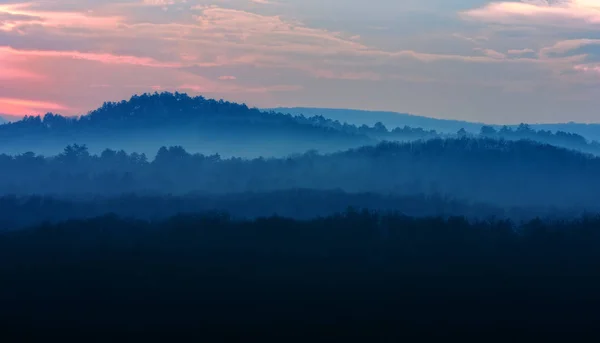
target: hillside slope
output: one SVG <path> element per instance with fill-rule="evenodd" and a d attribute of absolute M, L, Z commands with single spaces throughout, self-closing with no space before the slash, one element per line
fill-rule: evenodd
<path fill-rule="evenodd" d="M 190 154 L 180 147 L 161 148 L 153 161 L 143 155 L 106 150 L 100 155 L 92 155 L 82 146 L 70 146 L 57 157 L 42 157 L 31 154 L 15 156 L 0 155 L 0 170 L 4 171 L 0 183 L 0 194 L 111 194 L 132 193 L 187 194 L 194 191 L 221 194 L 251 192 L 267 192 L 293 189 L 340 190 L 351 193 L 372 192 L 383 194 L 439 194 L 458 199 L 503 206 L 563 206 L 597 209 L 600 190 L 600 158 L 530 141 L 514 141 L 464 138 L 460 139 L 438 139 L 408 143 L 386 143 L 330 154 L 308 153 L 288 158 L 256 159 L 223 158 L 217 155 Z"/>
<path fill-rule="evenodd" d="M 86 144 L 91 152 L 100 152 L 107 148 L 153 154 L 162 146 L 177 145 L 185 147 L 189 152 L 218 153 L 225 156 L 252 157 L 265 156 L 281 156 L 293 153 L 301 153 L 311 149 L 328 152 L 373 143 L 374 140 L 364 135 L 319 125 L 310 120 L 301 121 L 289 115 L 263 112 L 245 105 L 176 93 L 134 95 L 129 101 L 109 102 L 83 116 L 75 118 L 62 116 L 49 113 L 42 117 L 26 117 L 19 121 L 0 125 L 0 153 L 22 153 L 30 151 L 48 155 L 58 154 L 68 144 Z"/>
<path fill-rule="evenodd" d="M 428 130 L 434 130 L 443 133 L 454 133 L 463 128 L 469 132 L 474 133 L 478 132 L 484 124 L 480 123 L 473 123 L 464 121 L 440 119 L 395 112 L 379 111 L 370 111 L 347 109 L 313 108 L 305 108 L 301 107 L 293 108 L 282 108 L 273 108 L 272 111 L 295 115 L 304 115 L 310 117 L 320 115 L 330 119 L 359 126 L 364 125 L 372 126 L 379 122 L 389 128 L 402 127 L 406 126 L 422 128 Z"/>

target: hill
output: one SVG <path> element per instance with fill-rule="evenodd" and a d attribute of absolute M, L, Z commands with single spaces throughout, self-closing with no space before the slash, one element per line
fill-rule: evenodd
<path fill-rule="evenodd" d="M 326 110 L 325 114 L 341 119 L 333 119 L 317 113 L 318 109 L 313 109 L 307 114 L 285 114 L 274 111 L 266 112 L 240 104 L 177 93 L 136 94 L 127 101 L 105 103 L 99 108 L 79 117 L 66 117 L 51 113 L 44 116 L 27 117 L 0 125 L 0 153 L 18 154 L 32 151 L 44 155 L 58 155 L 66 145 L 74 144 L 85 145 L 91 153 L 101 153 L 104 149 L 123 150 L 145 154 L 152 157 L 163 146 L 181 146 L 191 153 L 213 154 L 218 152 L 221 156 L 250 158 L 263 157 L 280 157 L 312 150 L 329 153 L 385 141 L 405 142 L 441 138 L 459 138 L 467 136 L 512 140 L 526 139 L 584 152 L 600 155 L 600 143 L 586 140 L 583 136 L 562 131 L 536 130 L 531 126 L 522 124 L 516 127 L 497 127 L 457 121 L 449 121 L 385 112 L 369 112 L 338 110 Z M 377 119 L 396 117 L 394 123 L 399 124 L 405 123 L 430 127 L 426 129 L 419 127 L 386 125 L 379 120 L 371 125 L 355 125 L 346 122 L 359 120 L 366 113 L 375 113 L 368 119 L 370 124 Z M 349 120 L 343 120 L 343 115 L 348 115 Z M 458 130 L 449 133 L 450 128 Z M 432 126 L 439 130 L 428 129 Z"/>
<path fill-rule="evenodd" d="M 280 156 L 315 149 L 327 152 L 374 143 L 373 139 L 360 133 L 341 130 L 318 124 L 312 119 L 304 119 L 278 113 L 268 113 L 240 104 L 177 93 L 136 94 L 127 101 L 105 103 L 99 108 L 79 117 L 66 117 L 51 113 L 44 116 L 26 117 L 21 120 L 0 125 L 0 153 L 22 153 L 30 151 L 50 155 L 58 154 L 68 144 L 86 144 L 90 151 L 98 153 L 107 148 L 153 154 L 162 146 L 180 145 L 193 152 L 216 153 L 226 156 L 256 157 L 261 156 Z"/>
<path fill-rule="evenodd" d="M 480 123 L 473 123 L 464 121 L 440 119 L 401 113 L 381 111 L 370 111 L 347 109 L 309 108 L 304 108 L 300 107 L 294 108 L 282 108 L 273 108 L 272 111 L 295 115 L 303 115 L 311 117 L 320 115 L 330 119 L 358 126 L 365 125 L 372 126 L 379 122 L 390 128 L 402 127 L 406 126 L 418 128 L 422 128 L 426 130 L 434 130 L 441 133 L 454 133 L 464 128 L 467 132 L 477 133 L 484 124 Z"/>
<path fill-rule="evenodd" d="M 472 220 L 494 218 L 507 218 L 515 221 L 530 220 L 534 218 L 572 218 L 581 212 L 564 212 L 550 211 L 546 208 L 512 208 L 508 209 L 479 204 L 466 203 L 447 198 L 419 195 L 410 196 L 388 195 L 373 193 L 348 193 L 337 190 L 290 189 L 276 192 L 255 192 L 220 194 L 192 193 L 182 196 L 162 195 L 158 194 L 148 195 L 124 194 L 116 197 L 86 196 L 70 199 L 65 197 L 35 196 L 0 196 L 0 232 L 29 227 L 47 222 L 57 222 L 65 220 L 93 218 L 109 213 L 125 217 L 146 220 L 162 220 L 181 213 L 196 214 L 228 213 L 234 219 L 251 219 L 275 215 L 304 220 L 342 213 L 349 208 L 360 209 L 367 209 L 384 213 L 399 213 L 417 217 L 440 216 L 445 218 L 451 216 L 464 216 Z"/>
<path fill-rule="evenodd" d="M 472 134 L 478 133 L 483 126 L 489 126 L 499 130 L 505 125 L 492 125 L 481 123 L 456 120 L 442 119 L 388 111 L 372 111 L 349 109 L 315 108 L 297 107 L 292 108 L 284 107 L 269 109 L 276 112 L 287 113 L 294 115 L 304 115 L 308 117 L 319 116 L 319 115 L 329 119 L 347 123 L 358 126 L 365 125 L 372 126 L 379 122 L 391 129 L 407 126 L 415 128 L 421 128 L 425 130 L 434 130 L 440 133 L 451 134 L 463 129 Z M 561 131 L 576 134 L 584 137 L 589 140 L 600 140 L 600 124 L 592 124 L 568 122 L 564 123 L 539 124 L 533 123 L 528 124 L 531 129 L 555 132 Z M 521 124 L 512 124 L 505 127 L 516 129 Z"/>
<path fill-rule="evenodd" d="M 107 150 L 98 155 L 91 154 L 83 146 L 69 146 L 59 156 L 43 157 L 31 153 L 15 156 L 0 155 L 0 170 L 4 171 L 0 183 L 0 194 L 56 194 L 71 195 L 94 194 L 115 195 L 124 193 L 185 194 L 195 191 L 216 194 L 225 194 L 249 192 L 268 192 L 294 189 L 339 190 L 351 193 L 372 192 L 383 194 L 412 195 L 418 194 L 447 196 L 453 198 L 504 207 L 554 206 L 598 209 L 597 196 L 600 192 L 600 158 L 553 146 L 524 140 L 516 141 L 466 137 L 459 139 L 437 139 L 407 143 L 385 143 L 329 154 L 319 154 L 312 152 L 285 158 L 253 159 L 223 158 L 218 155 L 191 154 L 181 147 L 161 148 L 152 162 L 144 154 Z"/>
<path fill-rule="evenodd" d="M 560 130 L 560 128 L 585 128 L 584 124 L 574 124 L 563 126 L 559 124 L 539 125 L 529 125 L 525 124 L 500 126 L 449 120 L 444 120 L 390 112 L 375 112 L 352 110 L 289 108 L 281 108 L 277 110 L 300 117 L 306 116 L 317 124 L 351 132 L 356 132 L 379 140 L 400 142 L 424 139 L 441 138 L 458 138 L 465 136 L 511 140 L 531 140 L 542 143 L 593 154 L 600 155 L 600 142 L 587 139 L 582 135 L 570 131 Z M 586 133 L 593 132 L 593 126 L 589 125 Z M 409 126 L 413 125 L 419 128 Z"/>
<path fill-rule="evenodd" d="M 568 123 L 544 124 L 540 124 L 530 125 L 534 128 L 540 130 L 548 130 L 557 132 L 558 131 L 568 132 L 580 135 L 588 139 L 593 140 L 600 140 L 600 124 L 592 123 L 589 124 L 585 123 L 578 123 L 570 122 Z"/>

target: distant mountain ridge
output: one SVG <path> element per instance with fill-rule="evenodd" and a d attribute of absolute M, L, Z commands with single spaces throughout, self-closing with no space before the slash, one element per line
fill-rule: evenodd
<path fill-rule="evenodd" d="M 441 119 L 388 111 L 374 111 L 347 109 L 315 108 L 297 107 L 293 108 L 287 107 L 278 107 L 280 108 L 266 109 L 269 110 L 294 115 L 304 115 L 309 117 L 321 115 L 329 119 L 336 120 L 358 126 L 365 125 L 372 126 L 379 122 L 389 128 L 402 127 L 406 126 L 422 128 L 428 130 L 434 130 L 441 133 L 455 133 L 461 129 L 465 130 L 472 133 L 477 133 L 485 123 L 474 123 L 465 121 Z"/>
<path fill-rule="evenodd" d="M 356 126 L 367 125 L 371 126 L 379 122 L 390 128 L 409 126 L 422 128 L 426 130 L 434 130 L 441 133 L 455 133 L 461 129 L 463 129 L 470 133 L 478 133 L 483 126 L 489 126 L 500 130 L 504 125 L 493 125 L 484 123 L 447 119 L 443 119 L 389 111 L 375 111 L 348 109 L 293 107 L 279 107 L 265 110 L 268 110 L 295 115 L 315 116 L 320 115 L 330 119 L 348 123 Z M 600 140 L 600 124 L 590 124 L 582 123 L 568 122 L 564 123 L 538 124 L 534 123 L 527 124 L 533 129 L 540 130 L 548 130 L 554 132 L 561 131 L 578 134 L 590 140 Z M 509 128 L 518 128 L 519 124 L 505 125 Z"/>

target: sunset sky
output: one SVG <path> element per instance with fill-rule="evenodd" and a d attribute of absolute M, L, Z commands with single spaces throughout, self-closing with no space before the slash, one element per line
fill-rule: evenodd
<path fill-rule="evenodd" d="M 538 122 L 600 122 L 600 0 L 530 0 L 524 1 L 454 0 L 64 0 L 40 1 L 0 0 L 0 113 L 12 115 L 38 114 L 49 111 L 68 115 L 83 114 L 107 101 L 127 99 L 134 93 L 161 91 L 178 91 L 241 102 L 260 107 L 291 106 L 333 107 L 388 110 L 440 117 L 499 123 Z"/>

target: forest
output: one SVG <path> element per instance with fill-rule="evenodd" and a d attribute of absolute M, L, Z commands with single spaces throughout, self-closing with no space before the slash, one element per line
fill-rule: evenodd
<path fill-rule="evenodd" d="M 536 130 L 524 123 L 514 129 L 507 126 L 497 129 L 491 126 L 483 126 L 478 134 L 467 133 L 466 129 L 460 129 L 453 133 L 442 133 L 429 128 L 403 126 L 387 127 L 379 121 L 373 125 L 355 125 L 318 115 L 286 114 L 273 111 L 268 112 L 223 100 L 208 99 L 201 96 L 192 97 L 184 93 L 163 93 L 134 95 L 127 101 L 107 102 L 97 109 L 79 117 L 67 117 L 49 112 L 43 116 L 27 116 L 21 120 L 0 125 L 0 153 L 15 154 L 31 152 L 47 155 L 57 155 L 65 146 L 75 144 L 86 145 L 92 153 L 101 153 L 104 149 L 125 150 L 152 155 L 162 146 L 181 146 L 192 153 L 219 154 L 228 157 L 256 158 L 283 157 L 312 150 L 328 153 L 375 144 L 382 141 L 405 142 L 421 140 L 470 137 L 512 140 L 528 140 L 593 154 L 600 154 L 600 143 L 589 140 L 580 135 L 562 131 Z"/>
<path fill-rule="evenodd" d="M 570 340 L 597 327 L 600 278 L 600 144 L 570 132 L 537 130 L 526 124 L 515 127 L 482 126 L 480 132 L 441 133 L 426 127 L 388 127 L 378 122 L 373 125 L 356 125 L 318 115 L 286 114 L 255 109 L 242 104 L 177 93 L 137 94 L 127 101 L 109 102 L 79 118 L 49 113 L 0 125 L 0 338 L 19 336 L 21 342 L 69 333 L 80 341 L 111 341 L 117 336 L 132 341 L 152 340 L 163 341 L 341 341 L 392 342 L 428 338 L 474 337 L 483 340 L 522 338 L 533 342 L 550 338 Z"/>
<path fill-rule="evenodd" d="M 45 157 L 31 153 L 16 155 L 0 155 L 0 193 L 19 195 L 75 195 L 93 194 L 117 196 L 123 193 L 186 195 L 191 192 L 200 192 L 218 194 L 279 191 L 293 189 L 340 190 L 351 193 L 369 192 L 400 195 L 439 195 L 459 200 L 505 207 L 533 206 L 578 207 L 591 211 L 598 210 L 598 195 L 600 191 L 600 158 L 566 149 L 525 140 L 517 141 L 465 137 L 458 139 L 437 139 L 404 143 L 385 142 L 375 145 L 328 154 L 320 154 L 314 151 L 282 158 L 241 159 L 190 153 L 180 146 L 161 148 L 152 160 L 143 154 L 106 150 L 98 155 L 91 154 L 84 145 L 69 145 L 58 156 Z"/>
<path fill-rule="evenodd" d="M 399 214 L 417 217 L 436 217 L 445 218 L 461 216 L 470 221 L 496 219 L 508 220 L 519 223 L 537 218 L 548 220 L 569 219 L 592 212 L 576 207 L 559 208 L 555 207 L 503 207 L 457 200 L 439 195 L 386 195 L 375 193 L 349 193 L 339 190 L 331 190 L 292 189 L 282 191 L 221 194 L 191 193 L 179 196 L 171 195 L 130 193 L 117 196 L 104 196 L 91 194 L 74 197 L 60 196 L 24 196 L 6 195 L 0 197 L 0 232 L 22 229 L 46 223 L 58 223 L 71 219 L 89 219 L 108 214 L 116 215 L 123 218 L 156 221 L 164 220 L 179 214 L 207 214 L 222 213 L 238 220 L 248 220 L 275 215 L 291 219 L 304 220 L 328 216 L 351 209 L 368 209 L 383 214 Z"/>
<path fill-rule="evenodd" d="M 415 218 L 395 214 L 383 215 L 370 211 L 349 210 L 340 214 L 308 220 L 265 217 L 252 220 L 234 220 L 223 214 L 175 216 L 161 221 L 122 219 L 113 215 L 44 225 L 0 234 L 0 303 L 0 321 L 7 332 L 24 332 L 23 338 L 47 336 L 65 329 L 83 337 L 92 333 L 97 340 L 119 333 L 140 339 L 166 339 L 257 340 L 268 339 L 300 342 L 310 338 L 383 340 L 387 341 L 415 337 L 448 338 L 455 334 L 483 339 L 517 337 L 525 339 L 572 338 L 579 333 L 595 328 L 598 322 L 600 249 L 599 216 L 586 216 L 575 219 L 551 221 L 534 220 L 517 225 L 505 220 L 469 221 L 461 217 L 431 217 Z"/>

